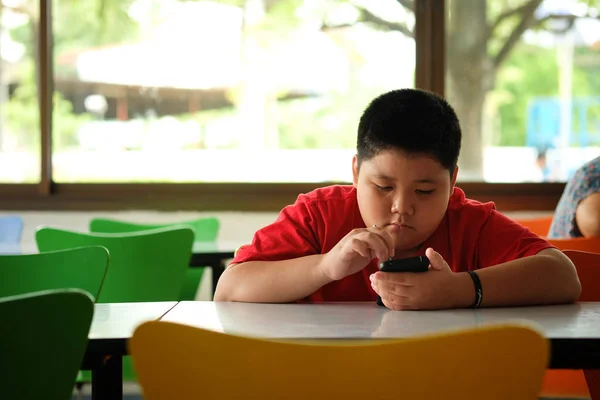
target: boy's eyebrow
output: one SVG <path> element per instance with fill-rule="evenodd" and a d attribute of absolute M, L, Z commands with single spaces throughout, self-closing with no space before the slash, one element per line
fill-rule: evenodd
<path fill-rule="evenodd" d="M 435 183 L 438 181 L 431 179 L 426 178 L 424 179 L 420 179 L 413 181 L 416 183 Z"/>
<path fill-rule="evenodd" d="M 382 180 L 393 181 L 396 179 L 394 178 L 384 174 L 378 173 L 380 174 L 375 174 L 374 177 Z M 433 184 L 437 183 L 437 181 L 433 179 L 429 178 L 425 178 L 421 179 L 418 179 L 413 182 L 418 183 L 429 183 Z"/>
<path fill-rule="evenodd" d="M 395 180 L 394 178 L 384 174 L 375 174 L 374 177 L 379 179 L 391 181 Z"/>

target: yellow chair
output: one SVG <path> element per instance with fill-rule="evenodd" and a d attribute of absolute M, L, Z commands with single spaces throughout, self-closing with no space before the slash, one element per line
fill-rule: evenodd
<path fill-rule="evenodd" d="M 429 400 L 434 399 L 537 399 L 548 358 L 549 344 L 539 333 L 525 326 L 513 325 L 497 326 L 401 340 L 311 341 L 275 341 L 236 336 L 173 323 L 153 321 L 142 324 L 136 329 L 129 344 L 145 400 L 180 399 L 302 399 L 306 400 L 335 399 L 395 399 Z"/>

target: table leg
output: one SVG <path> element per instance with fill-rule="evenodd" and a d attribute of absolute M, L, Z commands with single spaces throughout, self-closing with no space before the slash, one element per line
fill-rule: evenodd
<path fill-rule="evenodd" d="M 122 359 L 122 356 L 116 356 L 112 355 L 104 363 L 97 368 L 92 370 L 92 400 L 117 399 L 123 399 Z"/>
<path fill-rule="evenodd" d="M 225 264 L 224 260 L 222 260 L 218 263 L 214 263 L 216 264 L 211 265 L 212 275 L 212 294 L 213 300 L 218 281 L 225 269 Z"/>
<path fill-rule="evenodd" d="M 584 373 L 590 394 L 592 400 L 600 400 L 600 370 L 584 370 Z"/>

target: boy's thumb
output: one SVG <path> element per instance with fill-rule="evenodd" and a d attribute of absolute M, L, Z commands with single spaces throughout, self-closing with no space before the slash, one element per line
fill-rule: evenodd
<path fill-rule="evenodd" d="M 426 255 L 428 258 L 430 262 L 431 268 L 436 270 L 440 270 L 445 268 L 445 262 L 442 256 L 431 248 L 426 249 Z"/>

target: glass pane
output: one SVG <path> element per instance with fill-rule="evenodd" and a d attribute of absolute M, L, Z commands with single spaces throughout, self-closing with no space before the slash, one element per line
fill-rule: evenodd
<path fill-rule="evenodd" d="M 447 0 L 448 15 L 447 34 L 447 96 L 459 115 L 464 133 L 463 147 L 459 175 L 462 180 L 484 180 L 490 182 L 523 182 L 566 181 L 582 163 L 600 155 L 600 29 L 597 2 L 574 0 L 545 0 L 536 8 L 526 6 L 535 2 L 520 0 Z"/>
<path fill-rule="evenodd" d="M 53 165 L 56 180 L 62 182 L 158 181 L 167 182 L 313 182 L 332 180 L 351 181 L 351 158 L 355 152 L 356 129 L 361 112 L 373 97 L 392 88 L 414 87 L 415 49 L 413 36 L 414 14 L 394 0 L 238 0 L 202 1 L 150 0 L 105 1 L 99 8 L 99 0 L 55 0 L 54 30 L 55 52 L 55 85 L 60 101 L 55 113 Z"/>
<path fill-rule="evenodd" d="M 36 62 L 37 58 L 37 36 L 39 20 L 38 15 L 39 1 L 28 1 L 26 6 L 20 2 L 2 0 L 0 10 L 0 183 L 36 183 L 40 181 L 40 157 L 41 151 L 38 92 L 35 76 L 35 72 L 39 67 Z"/>

